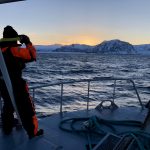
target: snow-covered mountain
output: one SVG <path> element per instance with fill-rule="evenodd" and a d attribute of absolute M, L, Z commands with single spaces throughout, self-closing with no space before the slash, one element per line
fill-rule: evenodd
<path fill-rule="evenodd" d="M 105 41 L 97 45 L 93 46 L 83 44 L 79 44 L 63 45 L 58 44 L 52 45 L 37 45 L 35 46 L 38 52 L 81 52 L 92 53 L 109 54 L 135 54 L 150 55 L 150 44 L 137 45 L 133 45 L 127 42 L 119 40 L 111 40 L 109 41 Z"/>
<path fill-rule="evenodd" d="M 134 47 L 138 54 L 150 55 L 150 44 L 144 44 L 140 45 L 134 45 Z"/>
<path fill-rule="evenodd" d="M 91 48 L 92 50 L 93 46 L 91 46 L 83 44 L 73 44 L 69 45 L 66 45 L 56 49 L 55 52 L 91 52 Z"/>
<path fill-rule="evenodd" d="M 97 45 L 93 48 L 93 52 L 107 54 L 136 54 L 136 51 L 133 45 L 127 42 L 122 41 L 118 40 L 112 40 L 108 41 L 105 41 Z"/>
<path fill-rule="evenodd" d="M 37 52 L 51 52 L 56 49 L 61 47 L 63 45 L 59 44 L 56 44 L 52 45 L 35 45 L 35 47 L 37 50 Z"/>
<path fill-rule="evenodd" d="M 136 51 L 133 45 L 127 42 L 122 41 L 118 40 L 112 40 L 108 41 L 105 41 L 95 46 L 91 46 L 82 44 L 75 44 L 64 46 L 61 47 L 53 51 L 58 52 L 81 52 L 94 53 L 111 54 L 136 54 Z"/>

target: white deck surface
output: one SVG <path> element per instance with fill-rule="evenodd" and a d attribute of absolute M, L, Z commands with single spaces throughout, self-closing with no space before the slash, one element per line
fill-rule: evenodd
<path fill-rule="evenodd" d="M 0 150 L 62 150 L 86 150 L 87 138 L 83 136 L 78 135 L 74 133 L 70 133 L 60 130 L 58 125 L 59 125 L 60 120 L 62 119 L 60 115 L 59 114 L 55 114 L 55 115 L 50 116 L 39 120 L 39 128 L 45 129 L 44 130 L 44 135 L 40 137 L 32 138 L 34 139 L 29 140 L 28 137 L 23 129 L 17 131 L 15 128 L 13 131 L 9 136 L 4 135 L 0 128 Z M 130 120 L 144 121 L 145 115 L 146 117 L 147 110 L 140 111 L 142 110 L 140 109 L 134 108 L 130 108 L 126 109 L 122 108 L 124 109 L 119 109 L 113 112 L 109 111 L 105 111 L 101 112 L 101 113 L 95 110 L 90 111 L 90 113 L 84 112 L 86 111 L 80 112 L 66 113 L 64 114 L 64 118 L 73 117 L 83 117 L 95 114 L 105 119 L 124 120 L 124 119 L 128 120 L 132 119 Z M 126 130 L 125 127 L 124 128 L 120 128 L 120 130 Z"/>

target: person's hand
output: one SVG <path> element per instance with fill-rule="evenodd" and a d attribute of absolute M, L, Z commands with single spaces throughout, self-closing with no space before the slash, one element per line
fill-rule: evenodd
<path fill-rule="evenodd" d="M 31 43 L 31 42 L 28 36 L 24 35 L 19 35 L 21 45 L 22 44 L 24 43 L 27 44 Z"/>

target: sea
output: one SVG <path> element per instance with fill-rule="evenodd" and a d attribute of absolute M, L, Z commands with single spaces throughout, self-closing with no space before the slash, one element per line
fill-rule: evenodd
<path fill-rule="evenodd" d="M 89 108 L 95 108 L 101 101 L 105 101 L 107 103 L 103 105 L 110 105 L 108 100 L 112 100 L 119 106 L 124 106 L 128 105 L 132 107 L 141 107 L 135 91 L 132 84 L 129 80 L 114 81 L 112 80 L 104 81 L 99 80 L 101 77 L 116 78 L 128 79 L 132 79 L 134 82 L 138 92 L 141 100 L 144 105 L 150 100 L 150 56 L 142 55 L 118 55 L 90 53 L 57 52 L 52 52 L 50 53 L 37 53 L 37 62 L 28 63 L 24 69 L 23 76 L 26 80 L 30 88 L 30 93 L 33 98 L 37 114 L 40 116 L 48 115 L 60 111 L 60 104 L 62 99 L 62 109 L 64 112 L 69 111 L 74 111 L 88 108 L 87 107 L 87 101 L 89 100 Z M 89 89 L 89 99 L 88 98 L 88 83 L 86 82 L 74 82 L 85 79 L 98 79 L 99 81 L 91 81 Z M 74 83 L 63 84 L 63 94 L 61 99 L 61 87 L 58 83 L 68 82 L 73 80 Z M 32 87 L 40 87 L 35 89 L 34 94 Z M 57 84 L 52 86 L 45 86 L 49 84 Z"/>

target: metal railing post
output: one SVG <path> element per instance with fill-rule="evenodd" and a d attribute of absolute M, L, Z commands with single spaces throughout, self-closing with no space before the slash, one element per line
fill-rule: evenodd
<path fill-rule="evenodd" d="M 61 83 L 61 97 L 60 101 L 61 99 L 60 104 L 60 113 L 62 116 L 62 108 L 63 96 L 63 83 Z"/>
<path fill-rule="evenodd" d="M 88 95 L 87 104 L 87 112 L 89 109 L 89 98 L 90 86 L 90 81 L 88 81 L 88 93 L 87 97 Z"/>
<path fill-rule="evenodd" d="M 114 103 L 116 89 L 116 79 L 114 82 L 113 95 L 113 101 Z"/>
<path fill-rule="evenodd" d="M 133 85 L 133 87 L 135 91 L 140 104 L 143 110 L 144 107 L 142 103 L 141 99 L 137 90 L 135 84 L 133 80 L 130 80 Z"/>
<path fill-rule="evenodd" d="M 98 81 L 111 80 L 111 81 L 113 80 L 114 81 L 113 96 L 113 103 L 115 99 L 116 89 L 117 84 L 116 86 L 116 84 L 118 80 L 125 81 L 123 80 L 129 81 L 131 82 L 136 93 L 137 97 L 138 100 L 142 108 L 145 106 L 143 105 L 137 89 L 136 88 L 134 81 L 130 79 L 116 78 L 104 77 L 100 77 L 102 78 L 94 79 L 83 79 L 75 81 L 60 82 L 56 83 L 52 83 L 43 85 L 36 86 L 29 88 L 33 90 L 33 98 L 35 98 L 35 90 L 37 89 L 46 87 L 51 86 L 60 85 L 61 90 L 60 97 L 61 95 L 60 100 L 60 112 L 62 115 L 63 107 L 62 109 L 63 105 L 62 107 L 63 103 L 63 89 L 64 87 L 62 86 L 74 83 L 82 83 L 80 82 L 88 83 L 87 96 L 87 110 L 89 110 L 90 94 L 90 82 L 94 81 Z"/>

